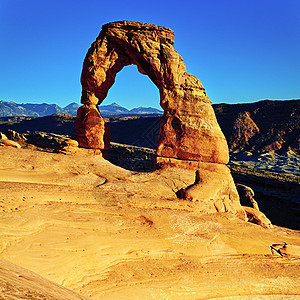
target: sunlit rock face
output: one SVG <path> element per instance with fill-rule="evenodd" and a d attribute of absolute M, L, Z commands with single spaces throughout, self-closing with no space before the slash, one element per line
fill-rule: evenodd
<path fill-rule="evenodd" d="M 81 80 L 82 86 L 82 102 L 85 107 L 95 107 L 101 103 L 107 95 L 108 91 L 113 84 L 117 73 L 125 66 L 135 64 L 140 72 L 149 76 L 160 92 L 160 103 L 165 112 L 162 119 L 161 128 L 157 149 L 157 156 L 200 161 L 222 163 L 228 163 L 228 148 L 224 137 L 218 125 L 209 99 L 200 81 L 192 75 L 186 72 L 186 68 L 182 58 L 174 48 L 174 34 L 172 30 L 154 25 L 136 22 L 123 21 L 110 23 L 103 26 L 99 36 L 91 46 L 84 61 Z M 76 133 L 79 144 L 85 147 L 98 148 L 102 149 L 104 142 L 99 140 L 104 134 L 102 126 L 94 130 L 93 134 L 97 134 L 100 138 L 89 138 L 91 128 L 88 124 L 85 133 L 78 133 L 80 125 Z M 82 124 L 93 123 L 94 116 L 89 117 L 90 113 L 86 108 L 88 117 L 81 122 Z"/>
<path fill-rule="evenodd" d="M 217 122 L 211 103 L 199 79 L 188 73 L 182 58 L 174 48 L 174 32 L 167 28 L 145 23 L 123 21 L 110 23 L 103 26 L 99 35 L 88 51 L 84 61 L 81 78 L 82 88 L 82 96 L 81 101 L 83 105 L 78 111 L 76 127 L 76 138 L 81 147 L 105 149 L 105 127 L 97 107 L 105 98 L 109 90 L 114 83 L 116 75 L 125 66 L 135 64 L 141 74 L 148 75 L 160 91 L 160 104 L 164 111 L 162 119 L 156 152 L 158 168 L 174 167 L 197 170 L 196 162 L 219 164 L 223 165 L 229 162 L 228 146 L 225 138 Z M 240 208 L 238 195 L 229 172 L 222 171 L 217 182 L 204 179 L 200 182 L 205 182 L 205 190 L 196 183 L 198 188 L 181 193 L 183 198 L 210 201 L 209 197 L 203 197 L 207 190 L 222 202 L 226 201 L 228 205 L 209 205 L 210 210 L 222 211 L 237 210 L 236 203 Z M 210 175 L 218 172 L 218 168 L 209 167 Z M 207 172 L 202 170 L 197 172 L 204 178 Z M 201 196 L 196 198 L 195 193 Z M 196 164 L 189 164 L 194 161 Z"/>

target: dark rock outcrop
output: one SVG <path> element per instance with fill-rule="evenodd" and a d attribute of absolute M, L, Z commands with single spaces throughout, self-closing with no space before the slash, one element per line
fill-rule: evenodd
<path fill-rule="evenodd" d="M 251 207 L 257 210 L 259 210 L 258 204 L 254 198 L 254 191 L 249 187 L 245 185 L 240 184 L 236 184 L 238 192 L 240 197 L 240 201 L 243 206 L 246 206 Z"/>
<path fill-rule="evenodd" d="M 63 135 L 74 135 L 75 131 L 74 130 L 76 117 L 66 114 L 52 114 L 54 115 L 37 118 L 7 118 L 3 119 L 3 124 L 0 124 L 0 131 L 5 132 L 9 129 L 15 131 L 19 133 L 24 133 L 28 131 L 32 132 L 39 131 L 58 134 Z"/>
<path fill-rule="evenodd" d="M 281 150 L 286 151 L 290 149 L 300 154 L 300 100 L 278 101 L 265 100 L 259 102 L 243 104 L 217 104 L 213 105 L 218 122 L 229 144 L 230 149 L 240 151 L 248 151 L 263 152 L 273 150 Z"/>

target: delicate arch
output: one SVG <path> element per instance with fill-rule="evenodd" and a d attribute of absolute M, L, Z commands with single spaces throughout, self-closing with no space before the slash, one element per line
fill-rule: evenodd
<path fill-rule="evenodd" d="M 174 41 L 174 33 L 170 29 L 149 24 L 123 21 L 110 23 L 103 26 L 99 36 L 91 46 L 85 58 L 81 77 L 83 106 L 78 109 L 75 132 L 77 141 L 81 147 L 106 150 L 109 146 L 109 135 L 104 122 L 99 112 L 97 105 L 101 103 L 106 96 L 109 89 L 113 84 L 117 73 L 126 65 L 135 64 L 140 72 L 149 76 L 160 91 L 160 104 L 164 111 L 161 123 L 156 153 L 156 167 L 167 169 L 172 167 L 189 170 L 196 173 L 195 180 L 188 185 L 182 183 L 175 194 L 180 198 L 199 203 L 201 212 L 231 212 L 245 220 L 245 213 L 240 204 L 238 195 L 228 168 L 225 164 L 229 161 L 228 147 L 225 138 L 220 129 L 210 102 L 201 83 L 197 78 L 186 72 L 186 68 L 181 57 L 173 47 Z M 173 174 L 167 170 L 165 174 Z"/>
<path fill-rule="evenodd" d="M 105 125 L 96 106 L 106 98 L 109 89 L 114 83 L 116 75 L 124 66 L 135 64 L 140 72 L 148 76 L 158 88 L 160 93 L 160 104 L 164 111 L 162 119 L 156 154 L 158 163 L 164 163 L 169 158 L 226 164 L 228 160 L 228 149 L 226 141 L 219 127 L 208 97 L 200 81 L 192 75 L 186 72 L 186 67 L 181 57 L 174 48 L 174 32 L 167 28 L 145 23 L 123 21 L 110 23 L 103 26 L 101 31 L 95 42 L 91 46 L 85 58 L 81 77 L 82 91 L 81 101 L 83 105 L 78 112 L 76 127 L 76 138 L 81 146 L 89 148 L 107 149 L 108 143 L 105 137 Z"/>

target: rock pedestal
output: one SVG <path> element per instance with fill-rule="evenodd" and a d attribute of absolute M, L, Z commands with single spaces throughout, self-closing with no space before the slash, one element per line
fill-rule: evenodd
<path fill-rule="evenodd" d="M 219 205 L 208 205 L 216 211 L 240 210 L 239 199 L 229 171 L 225 165 L 229 160 L 229 153 L 226 140 L 217 122 L 211 103 L 200 80 L 188 73 L 182 58 L 174 48 L 174 32 L 167 28 L 145 23 L 123 21 L 110 23 L 103 26 L 99 35 L 88 51 L 84 61 L 81 78 L 83 107 L 79 108 L 76 125 L 76 136 L 79 146 L 96 149 L 105 149 L 105 128 L 104 123 L 96 106 L 104 100 L 110 88 L 114 83 L 116 75 L 125 66 L 135 64 L 140 73 L 147 75 L 157 87 L 160 93 L 160 104 L 164 111 L 162 119 L 156 152 L 157 158 L 157 164 L 159 168 L 171 167 L 184 168 L 192 168 L 204 177 L 208 174 L 205 170 L 205 164 L 216 165 L 213 172 L 209 171 L 209 175 L 201 184 L 195 183 L 200 188 L 188 189 L 181 195 L 183 199 L 207 199 L 200 195 L 209 191 L 202 186 L 210 186 L 214 187 L 215 192 L 210 194 L 208 201 L 227 203 L 234 203 L 234 205 L 224 205 L 224 209 Z M 218 182 L 214 180 L 214 175 L 219 176 Z M 228 186 L 225 190 L 221 186 Z"/>
<path fill-rule="evenodd" d="M 104 121 L 100 114 L 100 113 L 96 105 L 86 105 L 86 104 L 78 109 L 75 127 L 76 139 L 81 147 L 95 149 L 104 149 L 105 147 L 104 139 L 105 127 Z"/>

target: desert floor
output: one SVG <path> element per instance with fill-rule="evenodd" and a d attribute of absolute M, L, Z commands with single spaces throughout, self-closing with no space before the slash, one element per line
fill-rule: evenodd
<path fill-rule="evenodd" d="M 268 229 L 240 220 L 229 214 L 201 214 L 194 204 L 175 199 L 174 192 L 178 180 L 189 180 L 189 174 L 179 174 L 174 171 L 165 171 L 149 173 L 134 173 L 115 166 L 103 159 L 47 153 L 25 149 L 4 148 L 0 149 L 0 254 L 0 299 L 85 299 L 78 294 L 95 299 L 204 299 L 221 298 L 240 299 L 300 299 L 300 232 L 278 227 Z M 287 255 L 281 256 L 276 252 L 271 252 L 271 244 L 287 242 Z"/>

